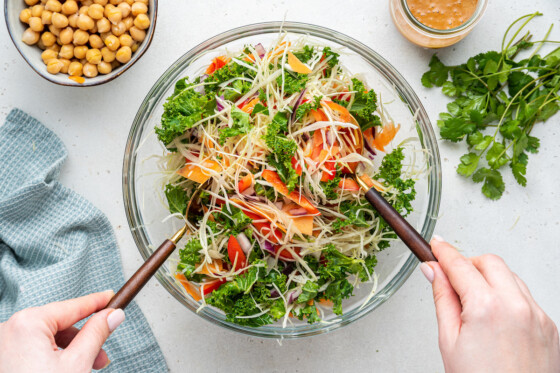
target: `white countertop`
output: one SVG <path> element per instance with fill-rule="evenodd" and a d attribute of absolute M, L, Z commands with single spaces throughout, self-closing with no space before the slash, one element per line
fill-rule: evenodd
<path fill-rule="evenodd" d="M 387 0 L 347 0 L 335 6 L 333 1 L 310 0 L 300 1 L 176 1 L 161 1 L 155 35 L 150 49 L 129 71 L 115 81 L 98 87 L 79 89 L 56 86 L 35 74 L 19 55 L 8 36 L 4 25 L 0 25 L 0 121 L 14 107 L 19 107 L 39 119 L 61 137 L 69 150 L 69 158 L 63 168 L 62 182 L 91 201 L 105 213 L 115 228 L 122 255 L 125 275 L 130 276 L 142 261 L 130 234 L 124 212 L 121 185 L 122 156 L 130 125 L 139 105 L 152 85 L 170 64 L 195 45 L 218 33 L 246 24 L 284 19 L 321 25 L 346 33 L 376 50 L 400 71 L 421 98 L 434 124 L 439 112 L 444 110 L 447 101 L 438 89 L 427 90 L 420 85 L 421 74 L 425 71 L 432 52 L 412 45 L 402 38 L 392 23 Z M 186 309 L 163 289 L 154 278 L 137 298 L 158 340 L 172 372 L 217 371 L 246 372 L 357 372 L 368 371 L 391 372 L 443 372 L 443 367 L 437 345 L 436 321 L 430 286 L 417 269 L 400 290 L 375 312 L 351 325 L 329 334 L 301 340 L 284 340 L 281 346 L 277 341 L 254 338 L 228 331 L 201 319 Z M 490 252 L 503 256 L 510 266 L 528 285 L 537 301 L 556 323 L 560 324 L 560 299 L 558 295 L 560 252 L 560 136 L 558 115 L 546 123 L 535 127 L 534 134 L 541 139 L 540 153 L 529 157 L 527 188 L 518 186 L 506 168 L 503 173 L 507 184 L 504 196 L 497 203 L 487 199 L 480 193 L 480 186 L 460 177 L 454 170 L 465 147 L 439 141 L 443 171 L 443 196 L 436 232 L 472 256 Z M 438 53 L 444 62 L 460 63 L 476 53 L 499 48 L 504 30 L 516 17 L 539 10 L 545 14 L 530 27 L 539 40 L 550 23 L 557 22 L 550 39 L 560 39 L 560 2 L 552 0 L 492 0 L 480 24 L 465 40 Z"/>

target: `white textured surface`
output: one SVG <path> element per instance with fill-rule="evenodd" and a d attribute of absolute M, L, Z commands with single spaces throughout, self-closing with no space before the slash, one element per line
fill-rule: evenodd
<path fill-rule="evenodd" d="M 298 1 L 168 1 L 161 1 L 155 36 L 151 47 L 142 59 L 120 78 L 100 87 L 80 89 L 55 86 L 36 75 L 18 54 L 8 36 L 4 25 L 0 25 L 0 112 L 2 120 L 12 107 L 18 107 L 35 116 L 60 136 L 69 149 L 69 158 L 63 169 L 62 182 L 87 198 L 106 213 L 115 228 L 123 259 L 125 275 L 129 277 L 142 261 L 129 232 L 123 208 L 121 188 L 121 164 L 129 127 L 138 107 L 151 86 L 170 64 L 195 45 L 220 32 L 245 24 L 283 19 L 319 24 L 347 34 L 374 48 L 399 70 L 417 92 L 434 122 L 446 101 L 438 89 L 426 90 L 420 84 L 421 73 L 425 70 L 432 52 L 411 45 L 400 36 L 390 20 L 387 0 L 349 0 L 339 3 L 314 0 Z M 438 349 L 436 323 L 430 286 L 417 270 L 407 282 L 386 304 L 364 319 L 331 334 L 293 341 L 284 341 L 281 347 L 276 341 L 256 339 L 224 330 L 197 317 L 177 302 L 153 279 L 136 299 L 152 327 L 172 371 L 293 372 L 375 371 L 384 372 L 442 372 L 443 368 Z M 493 203 L 482 196 L 479 187 L 458 176 L 454 170 L 464 147 L 440 142 L 443 170 L 443 192 L 440 219 L 435 231 L 471 255 L 493 252 L 504 257 L 512 269 L 525 280 L 537 301 L 556 323 L 560 323 L 560 302 L 556 293 L 560 277 L 557 265 L 560 261 L 560 173 L 557 168 L 560 161 L 560 115 L 534 129 L 534 134 L 541 138 L 541 152 L 530 156 L 527 188 L 518 187 L 506 169 L 507 191 L 501 200 Z M 499 47 L 504 30 L 511 21 L 521 15 L 538 10 L 545 14 L 531 28 L 539 39 L 550 22 L 557 22 L 551 39 L 560 39 L 560 3 L 553 0 L 495 0 L 490 3 L 484 18 L 470 36 L 455 46 L 439 52 L 440 57 L 447 63 L 461 63 L 474 54 Z"/>

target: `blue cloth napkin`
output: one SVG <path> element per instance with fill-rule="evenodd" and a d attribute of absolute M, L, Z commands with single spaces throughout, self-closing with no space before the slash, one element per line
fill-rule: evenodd
<path fill-rule="evenodd" d="M 67 156 L 66 149 L 58 137 L 36 120 L 15 108 L 8 116 L 4 125 L 0 127 L 0 322 L 7 320 L 14 312 L 25 308 L 77 297 L 94 292 L 110 289 L 118 290 L 124 281 L 118 247 L 110 224 L 105 215 L 84 198 L 57 182 L 61 167 Z M 126 310 L 127 319 L 110 337 L 104 347 L 113 363 L 103 372 L 168 372 L 165 360 L 144 316 L 136 303 L 131 303 Z"/>

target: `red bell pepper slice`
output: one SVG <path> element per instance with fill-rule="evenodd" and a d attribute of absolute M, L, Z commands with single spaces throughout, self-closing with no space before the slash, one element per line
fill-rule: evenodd
<path fill-rule="evenodd" d="M 230 262 L 236 266 L 234 266 L 235 272 L 247 266 L 245 255 L 240 245 L 235 237 L 232 234 L 229 238 L 227 249 Z"/>
<path fill-rule="evenodd" d="M 302 172 L 302 168 L 300 163 L 299 163 L 295 157 L 292 157 L 291 162 L 291 164 L 293 168 L 298 176 L 301 176 Z"/>
<path fill-rule="evenodd" d="M 255 213 L 249 211 L 243 210 L 243 213 L 253 220 L 252 225 L 264 236 L 267 237 L 268 241 L 274 243 L 278 243 L 282 238 L 282 234 L 279 229 L 273 228 L 269 222 L 255 222 L 254 220 L 261 220 L 265 218 Z"/>
<path fill-rule="evenodd" d="M 225 283 L 227 281 L 224 279 L 218 279 L 203 283 L 202 283 L 200 288 L 203 295 L 205 296 L 218 289 L 221 285 Z"/>

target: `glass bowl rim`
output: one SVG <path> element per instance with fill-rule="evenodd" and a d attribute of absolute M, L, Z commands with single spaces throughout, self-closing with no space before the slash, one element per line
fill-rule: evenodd
<path fill-rule="evenodd" d="M 427 113 L 413 89 L 396 69 L 380 55 L 362 43 L 344 34 L 325 27 L 300 22 L 275 21 L 246 25 L 223 32 L 199 44 L 178 58 L 156 81 L 142 102 L 131 126 L 125 149 L 122 180 L 124 207 L 130 231 L 143 259 L 147 259 L 151 253 L 147 247 L 145 230 L 134 228 L 142 225 L 142 220 L 137 205 L 135 189 L 136 149 L 142 139 L 144 116 L 151 112 L 157 102 L 154 98 L 162 96 L 168 89 L 167 81 L 175 82 L 184 69 L 203 52 L 210 51 L 242 38 L 264 34 L 277 33 L 281 31 L 297 34 L 308 35 L 340 44 L 364 59 L 382 76 L 393 84 L 397 94 L 412 111 L 412 107 L 416 107 L 416 125 L 422 146 L 431 152 L 428 158 L 429 169 L 428 180 L 428 205 L 420 233 L 426 240 L 432 236 L 439 210 L 441 195 L 441 167 L 439 151 L 433 129 Z M 162 268 L 154 275 L 164 288 L 181 303 L 202 318 L 228 329 L 257 337 L 276 338 L 296 338 L 321 334 L 336 330 L 365 316 L 382 304 L 400 288 L 412 273 L 419 262 L 412 253 L 408 253 L 406 261 L 394 277 L 365 306 L 354 309 L 344 314 L 339 321 L 327 324 L 308 324 L 292 329 L 288 328 L 284 329 L 267 326 L 256 328 L 247 327 L 231 323 L 213 316 L 219 312 L 208 307 L 208 312 L 196 313 L 196 307 L 188 303 L 183 295 L 168 280 Z"/>

